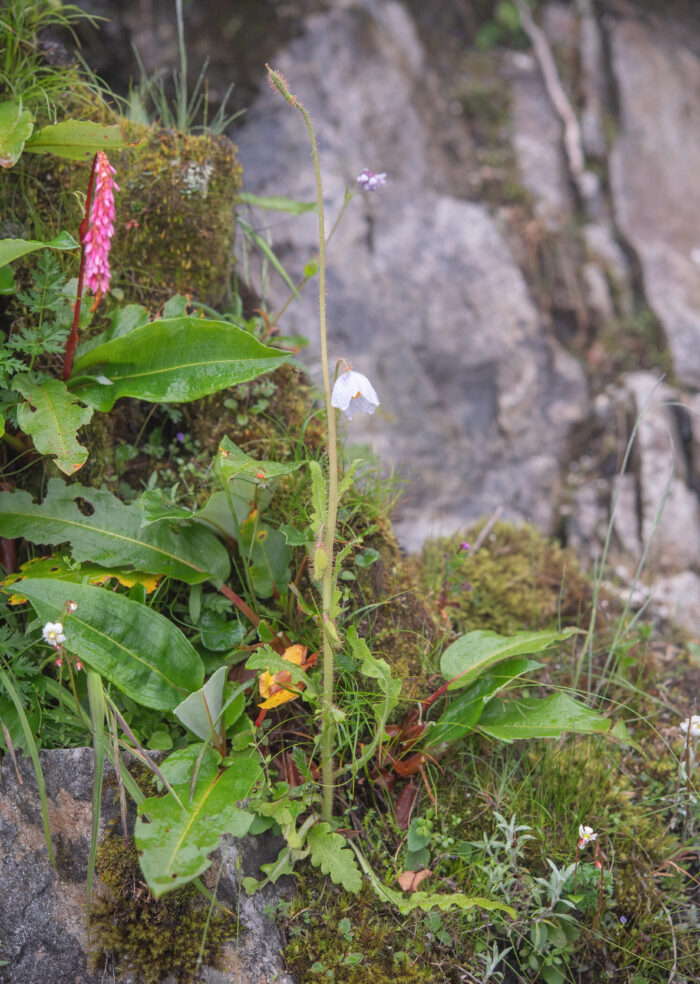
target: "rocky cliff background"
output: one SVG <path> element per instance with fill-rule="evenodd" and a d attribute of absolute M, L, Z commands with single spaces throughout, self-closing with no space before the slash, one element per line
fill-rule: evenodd
<path fill-rule="evenodd" d="M 402 542 L 413 550 L 429 535 L 450 532 L 486 514 L 530 520 L 592 557 L 600 552 L 611 523 L 613 555 L 629 576 L 642 559 L 656 581 L 655 598 L 691 630 L 700 616 L 699 486 L 700 378 L 700 12 L 697 3 L 600 0 L 537 3 L 518 25 L 518 2 L 383 0 L 215 3 L 199 0 L 184 6 L 190 68 L 194 77 L 206 56 L 212 109 L 234 81 L 231 108 L 246 109 L 228 132 L 240 149 L 246 191 L 308 200 L 315 197 L 307 137 L 296 115 L 265 84 L 265 61 L 283 72 L 314 118 L 320 144 L 329 224 L 362 168 L 388 172 L 388 189 L 352 202 L 329 250 L 329 308 L 332 358 L 343 356 L 372 378 L 383 404 L 376 416 L 351 424 L 350 441 L 368 443 L 405 478 L 405 494 L 395 516 Z M 177 34 L 172 0 L 84 1 L 83 7 L 112 19 L 83 38 L 86 59 L 118 90 L 140 77 L 131 46 L 136 44 L 148 72 L 177 64 Z M 254 212 L 251 219 L 293 276 L 300 277 L 315 248 L 316 217 Z M 310 283 L 280 323 L 283 333 L 308 335 L 311 368 L 315 358 L 315 286 Z M 288 299 L 284 282 L 253 266 L 251 279 L 272 312 Z"/>

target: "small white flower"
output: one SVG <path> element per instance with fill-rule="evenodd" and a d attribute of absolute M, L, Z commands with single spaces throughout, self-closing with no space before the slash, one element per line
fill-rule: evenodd
<path fill-rule="evenodd" d="M 700 738 L 700 715 L 695 714 L 691 717 L 682 721 L 679 726 L 682 732 L 687 735 L 689 733 L 691 738 Z"/>
<path fill-rule="evenodd" d="M 348 370 L 339 375 L 334 385 L 331 398 L 331 405 L 341 410 L 350 421 L 356 411 L 369 414 L 373 414 L 380 401 L 372 385 L 365 375 L 353 370 Z"/>
<path fill-rule="evenodd" d="M 42 634 L 45 641 L 51 646 L 56 649 L 65 641 L 65 636 L 63 630 L 63 626 L 61 622 L 52 623 L 47 621 L 42 630 Z"/>
<path fill-rule="evenodd" d="M 579 840 L 578 844 L 579 848 L 585 847 L 588 843 L 596 840 L 598 835 L 593 830 L 590 826 L 584 825 L 580 825 L 579 830 Z"/>

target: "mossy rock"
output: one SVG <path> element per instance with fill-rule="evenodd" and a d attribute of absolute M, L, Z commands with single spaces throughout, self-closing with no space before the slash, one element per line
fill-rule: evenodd
<path fill-rule="evenodd" d="M 127 843 L 116 833 L 109 833 L 100 844 L 97 855 L 97 870 L 102 886 L 92 906 L 90 924 L 93 962 L 102 967 L 108 958 L 113 961 L 118 975 L 127 974 L 140 984 L 158 984 L 171 974 L 179 984 L 189 984 L 193 979 L 203 941 L 202 961 L 206 965 L 215 967 L 223 944 L 237 935 L 238 924 L 235 918 L 216 910 L 209 915 L 209 905 L 192 885 L 178 889 L 157 900 L 151 895 L 140 871 L 136 849 L 132 841 Z"/>
<path fill-rule="evenodd" d="M 154 311 L 171 295 L 179 291 L 216 307 L 224 301 L 230 288 L 234 261 L 235 199 L 241 188 L 241 170 L 234 145 L 225 137 L 206 134 L 198 136 L 118 120 L 129 147 L 109 154 L 120 190 L 115 195 L 115 231 L 110 260 L 113 273 L 112 290 L 121 291 L 124 299 L 139 301 Z M 0 205 L 5 235 L 49 239 L 64 229 L 77 238 L 89 177 L 89 163 L 74 162 L 47 155 L 23 155 L 19 163 L 5 175 L 0 190 Z M 69 256 L 71 275 L 77 274 L 77 258 Z M 94 117 L 104 116 L 108 111 L 96 108 Z"/>
<path fill-rule="evenodd" d="M 592 581 L 581 571 L 575 554 L 546 538 L 530 525 L 518 526 L 504 522 L 496 522 L 476 551 L 473 546 L 479 539 L 485 525 L 483 521 L 461 534 L 430 541 L 425 545 L 421 558 L 422 584 L 456 632 L 462 633 L 476 629 L 489 629 L 506 635 L 525 629 L 544 629 L 561 620 L 567 624 L 579 624 L 590 610 L 593 599 Z M 471 544 L 470 548 L 462 548 L 464 542 Z"/>

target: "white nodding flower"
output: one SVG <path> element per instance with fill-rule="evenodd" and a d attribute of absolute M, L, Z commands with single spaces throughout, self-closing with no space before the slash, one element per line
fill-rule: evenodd
<path fill-rule="evenodd" d="M 598 835 L 593 830 L 590 826 L 584 825 L 583 824 L 579 826 L 579 839 L 578 843 L 579 849 L 585 847 L 588 843 L 596 840 Z"/>
<path fill-rule="evenodd" d="M 691 738 L 695 739 L 700 738 L 700 715 L 695 714 L 691 717 L 684 720 L 679 725 L 680 729 L 685 735 L 689 734 Z"/>
<path fill-rule="evenodd" d="M 380 401 L 372 385 L 366 376 L 354 370 L 347 370 L 339 375 L 332 390 L 331 405 L 343 412 L 347 419 L 351 419 L 356 411 L 369 414 L 373 414 Z"/>
<path fill-rule="evenodd" d="M 43 626 L 42 635 L 45 641 L 52 647 L 57 649 L 65 640 L 65 636 L 63 630 L 63 626 L 61 622 L 52 623 L 48 622 Z"/>

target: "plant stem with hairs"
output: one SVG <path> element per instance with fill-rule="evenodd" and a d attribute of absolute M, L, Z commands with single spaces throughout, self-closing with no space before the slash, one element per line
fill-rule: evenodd
<path fill-rule="evenodd" d="M 299 110 L 305 121 L 310 139 L 314 164 L 317 198 L 319 247 L 318 262 L 319 286 L 319 323 L 321 347 L 321 361 L 327 417 L 328 461 L 328 499 L 327 520 L 323 543 L 327 560 L 322 579 L 323 686 L 322 705 L 322 730 L 320 742 L 322 765 L 322 814 L 325 821 L 332 818 L 334 771 L 333 755 L 334 741 L 333 699 L 334 691 L 334 665 L 332 608 L 335 579 L 334 550 L 338 500 L 338 460 L 335 410 L 331 404 L 331 387 L 328 363 L 326 310 L 325 249 L 326 242 L 320 161 L 315 135 L 308 111 L 289 90 L 284 79 L 267 65 L 267 70 L 271 82 L 291 106 Z"/>

